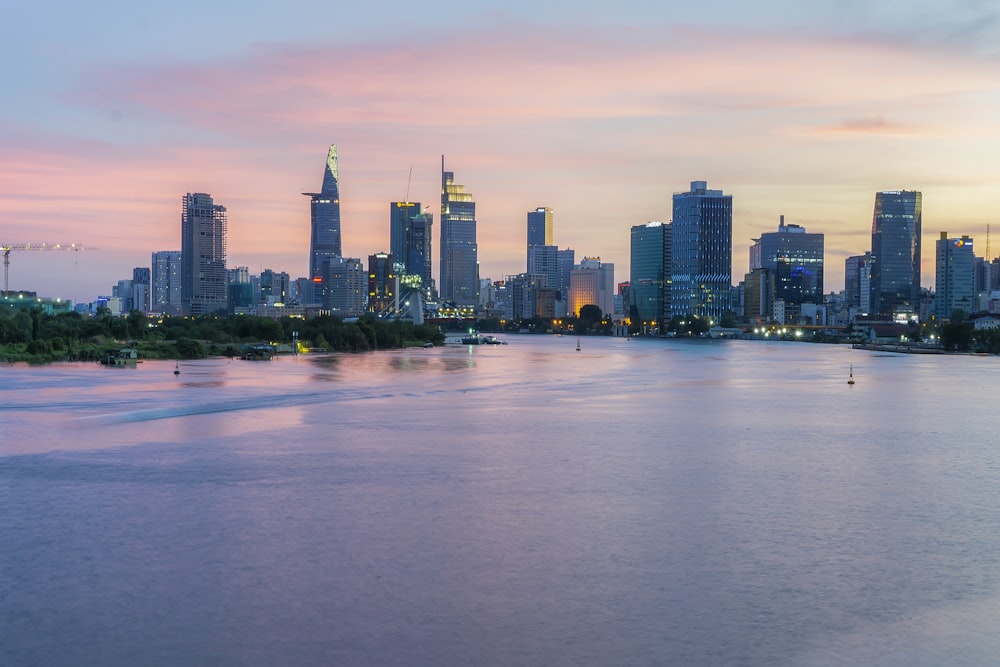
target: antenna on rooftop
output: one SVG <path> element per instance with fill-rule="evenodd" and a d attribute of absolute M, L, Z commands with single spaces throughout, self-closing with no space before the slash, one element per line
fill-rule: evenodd
<path fill-rule="evenodd" d="M 412 172 L 413 168 L 411 164 L 409 171 L 408 180 L 407 184 L 406 193 L 404 200 L 405 203 L 409 203 L 409 198 L 408 198 L 411 181 L 412 177 Z"/>

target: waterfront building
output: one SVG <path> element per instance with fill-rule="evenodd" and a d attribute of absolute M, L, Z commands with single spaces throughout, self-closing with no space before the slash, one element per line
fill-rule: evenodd
<path fill-rule="evenodd" d="M 322 306 L 338 317 L 354 317 L 362 315 L 365 311 L 365 306 L 368 289 L 368 274 L 365 270 L 360 258 L 349 258 L 337 257 L 327 261 L 327 272 L 325 279 L 327 285 L 326 300 Z"/>
<path fill-rule="evenodd" d="M 406 273 L 406 234 L 413 216 L 421 213 L 421 202 L 396 201 L 390 203 L 390 245 L 389 252 L 394 258 L 397 263 L 396 270 L 402 273 Z"/>
<path fill-rule="evenodd" d="M 975 307 L 975 284 L 973 240 L 967 236 L 956 238 L 948 238 L 947 232 L 942 232 L 936 244 L 935 305 L 935 316 L 939 323 L 949 319 L 955 310 L 961 310 L 966 316 L 970 315 Z"/>
<path fill-rule="evenodd" d="M 862 255 L 851 256 L 845 259 L 845 288 L 844 297 L 846 306 L 855 308 L 862 313 L 868 313 L 870 301 L 870 285 L 871 253 L 867 252 Z"/>
<path fill-rule="evenodd" d="M 918 312 L 920 296 L 921 228 L 922 196 L 920 192 L 903 190 L 876 193 L 872 227 L 871 268 L 871 295 L 870 312 L 883 317 L 910 316 Z"/>
<path fill-rule="evenodd" d="M 775 293 L 775 287 L 774 272 L 768 268 L 761 267 L 753 269 L 745 276 L 743 295 L 744 304 L 743 317 L 749 323 L 768 323 L 774 321 Z"/>
<path fill-rule="evenodd" d="M 558 290 L 559 280 L 559 263 L 558 259 L 559 247 L 552 245 L 536 245 L 528 247 L 528 275 L 543 276 L 545 280 L 545 286 Z"/>
<path fill-rule="evenodd" d="M 692 181 L 688 192 L 674 193 L 673 199 L 671 282 L 671 316 L 692 314 L 718 321 L 731 307 L 730 301 L 732 264 L 732 197 L 721 190 L 708 190 L 706 181 Z"/>
<path fill-rule="evenodd" d="M 157 251 L 152 253 L 151 268 L 151 298 L 150 311 L 171 315 L 180 315 L 182 311 L 181 292 L 181 251 Z"/>
<path fill-rule="evenodd" d="M 301 193 L 310 198 L 310 218 L 311 222 L 309 268 L 309 277 L 314 283 L 313 301 L 318 302 L 324 301 L 325 286 L 323 279 L 327 272 L 324 266 L 330 259 L 340 257 L 342 253 L 341 216 L 339 193 L 339 173 L 337 145 L 329 146 L 320 193 Z"/>
<path fill-rule="evenodd" d="M 793 224 L 785 224 L 783 214 L 779 220 L 778 232 L 763 233 L 750 248 L 750 270 L 765 268 L 770 270 L 774 283 L 774 298 L 785 302 L 786 316 L 796 319 L 803 303 L 821 304 L 823 300 L 824 235 L 820 233 L 807 233 L 804 227 Z"/>
<path fill-rule="evenodd" d="M 389 253 L 381 252 L 370 255 L 368 259 L 368 279 L 367 286 L 368 290 L 367 311 L 381 315 L 390 313 L 395 314 L 396 284 L 396 276 L 393 256 Z"/>
<path fill-rule="evenodd" d="M 585 257 L 578 266 L 571 271 L 570 280 L 568 314 L 578 318 L 582 306 L 589 305 L 597 305 L 605 315 L 612 315 L 615 311 L 615 299 L 614 264 L 601 262 L 600 257 Z"/>
<path fill-rule="evenodd" d="M 432 274 L 433 267 L 432 256 L 432 236 L 433 216 L 429 213 L 418 213 L 411 217 L 404 236 L 404 251 L 405 255 L 404 270 L 407 280 L 407 285 L 420 289 L 426 297 L 433 297 L 435 292 Z"/>
<path fill-rule="evenodd" d="M 439 290 L 441 298 L 459 305 L 476 305 L 478 301 L 478 251 L 476 229 L 476 207 L 471 194 L 465 191 L 465 186 L 454 183 L 454 173 L 444 170 L 445 163 L 442 155 L 441 229 Z"/>
<path fill-rule="evenodd" d="M 652 327 L 661 326 L 664 321 L 669 320 L 670 298 L 671 242 L 671 225 L 656 221 L 631 227 L 630 250 L 630 287 L 628 299 L 629 310 L 635 309 L 639 322 L 631 323 Z"/>
<path fill-rule="evenodd" d="M 185 315 L 204 315 L 226 310 L 228 301 L 227 294 L 226 251 L 227 221 L 225 206 L 215 204 L 210 193 L 187 193 L 182 199 L 181 296 L 182 310 Z"/>
<path fill-rule="evenodd" d="M 538 301 L 539 291 L 545 287 L 543 277 L 524 273 L 516 275 L 507 275 L 504 282 L 506 286 L 505 317 L 510 320 L 522 320 L 538 317 Z"/>

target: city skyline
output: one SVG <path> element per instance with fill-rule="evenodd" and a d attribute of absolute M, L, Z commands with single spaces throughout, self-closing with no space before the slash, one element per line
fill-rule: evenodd
<path fill-rule="evenodd" d="M 248 1 L 236 20 L 226 8 L 182 2 L 167 7 L 99 4 L 12 7 L 0 51 L 13 66 L 0 74 L 7 93 L 0 121 L 0 242 L 79 242 L 86 252 L 13 254 L 10 286 L 86 302 L 149 261 L 149 252 L 179 247 L 175 198 L 185 192 L 209 192 L 229 210 L 229 264 L 308 274 L 309 206 L 298 193 L 317 188 L 316 153 L 334 142 L 340 146 L 344 256 L 361 257 L 389 249 L 386 202 L 435 200 L 439 187 L 438 155 L 445 154 L 477 201 L 480 274 L 497 280 L 523 266 L 524 214 L 540 206 L 551 207 L 560 221 L 559 244 L 616 264 L 628 276 L 629 228 L 653 220 L 669 221 L 671 196 L 693 180 L 705 180 L 733 195 L 733 276 L 743 276 L 750 240 L 771 229 L 778 216 L 827 236 L 825 291 L 842 288 L 844 259 L 869 250 L 874 192 L 917 189 L 923 193 L 922 286 L 934 287 L 934 256 L 927 251 L 941 230 L 974 237 L 983 253 L 986 227 L 1000 204 L 997 125 L 1000 28 L 994 9 L 963 3 L 754 3 L 711 2 L 697 7 L 665 7 L 511 3 L 469 6 L 451 3 L 395 7 L 392 16 L 357 6 L 343 12 L 335 35 L 324 22 L 304 23 L 301 16 L 323 12 L 321 4 L 301 0 L 293 9 Z M 197 8 L 197 26 L 184 19 Z"/>

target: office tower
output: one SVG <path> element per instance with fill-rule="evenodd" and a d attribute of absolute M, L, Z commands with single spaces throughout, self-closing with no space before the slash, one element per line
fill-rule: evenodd
<path fill-rule="evenodd" d="M 132 288 L 132 303 L 134 309 L 144 313 L 148 313 L 150 309 L 151 283 L 151 269 L 147 267 L 137 267 L 133 269 Z"/>
<path fill-rule="evenodd" d="M 750 249 L 750 269 L 768 268 L 774 279 L 774 299 L 783 301 L 789 319 L 796 319 L 802 303 L 822 304 L 824 295 L 823 288 L 824 236 L 820 233 L 807 233 L 804 227 L 793 224 L 785 224 L 783 214 L 779 222 L 778 231 L 765 233 L 758 239 L 753 239 L 754 244 Z"/>
<path fill-rule="evenodd" d="M 671 316 L 692 314 L 718 321 L 724 313 L 730 309 L 732 259 L 732 196 L 724 194 L 722 190 L 708 190 L 706 181 L 692 181 L 689 192 L 675 193 L 673 198 L 671 285 Z"/>
<path fill-rule="evenodd" d="M 151 280 L 151 311 L 171 315 L 181 315 L 181 251 L 158 251 L 152 253 Z"/>
<path fill-rule="evenodd" d="M 628 299 L 630 311 L 634 308 L 639 321 L 632 324 L 643 324 L 647 326 L 657 326 L 669 319 L 669 297 L 671 250 L 671 225 L 655 221 L 631 227 L 630 250 L 630 286 Z"/>
<path fill-rule="evenodd" d="M 428 296 L 433 290 L 432 267 L 432 235 L 433 215 L 423 212 L 419 202 L 391 202 L 390 207 L 390 253 L 394 259 L 395 265 L 394 269 L 401 277 L 401 281 L 411 288 L 419 288 Z"/>
<path fill-rule="evenodd" d="M 339 195 L 339 177 L 337 148 L 335 143 L 329 147 L 320 193 L 301 193 L 310 198 L 311 229 L 309 271 L 309 277 L 313 280 L 316 293 L 313 301 L 321 301 L 324 288 L 323 278 L 325 271 L 323 264 L 335 257 L 340 257 L 342 253 L 341 224 L 341 217 Z"/>
<path fill-rule="evenodd" d="M 961 310 L 966 316 L 972 313 L 975 307 L 975 285 L 973 240 L 966 235 L 959 238 L 948 238 L 947 232 L 941 232 L 940 238 L 936 243 L 935 308 L 935 316 L 939 322 L 949 319 L 954 310 Z"/>
<path fill-rule="evenodd" d="M 532 211 L 527 213 L 527 248 L 529 249 L 534 246 L 553 246 L 553 210 L 547 207 L 540 207 Z"/>
<path fill-rule="evenodd" d="M 743 289 L 743 316 L 746 321 L 754 324 L 774 321 L 774 287 L 775 283 L 773 271 L 767 268 L 755 268 L 745 275 Z"/>
<path fill-rule="evenodd" d="M 327 291 L 327 300 L 323 305 L 334 315 L 341 317 L 349 317 L 358 316 L 364 313 L 368 282 L 368 274 L 359 258 L 340 258 L 332 258 L 328 263 L 328 273 L 326 277 L 326 281 L 329 287 Z"/>
<path fill-rule="evenodd" d="M 506 275 L 505 282 L 507 293 L 507 299 L 505 303 L 505 318 L 512 320 L 520 320 L 529 319 L 542 316 L 537 311 L 539 292 L 544 286 L 544 281 L 540 276 L 526 274 Z"/>
<path fill-rule="evenodd" d="M 405 268 L 406 256 L 406 237 L 412 217 L 422 212 L 420 202 L 397 202 L 390 202 L 390 252 L 397 263 L 397 269 L 402 273 L 407 273 Z"/>
<path fill-rule="evenodd" d="M 367 308 L 369 312 L 381 314 L 395 313 L 396 285 L 396 275 L 393 265 L 394 260 L 391 254 L 382 252 L 370 255 L 368 259 L 368 295 Z"/>
<path fill-rule="evenodd" d="M 528 247 L 528 260 L 527 273 L 530 275 L 543 277 L 545 282 L 543 286 L 559 290 L 559 276 L 558 247 L 553 245 L 537 245 Z"/>
<path fill-rule="evenodd" d="M 117 285 L 112 287 L 112 296 L 119 298 L 119 309 L 121 314 L 129 314 L 135 307 L 133 301 L 133 281 L 129 279 L 118 280 Z"/>
<path fill-rule="evenodd" d="M 444 156 L 442 156 L 441 235 L 440 280 L 439 289 L 442 300 L 453 302 L 457 305 L 476 305 L 478 298 L 478 267 L 475 202 L 463 186 L 454 183 L 454 174 L 444 170 Z"/>
<path fill-rule="evenodd" d="M 614 265 L 610 263 L 602 263 L 599 257 L 585 257 L 578 266 L 571 270 L 569 294 L 569 314 L 578 317 L 583 306 L 588 305 L 597 305 L 605 315 L 612 315 L 615 310 L 615 298 Z"/>
<path fill-rule="evenodd" d="M 882 191 L 876 194 L 872 227 L 871 312 L 884 317 L 892 317 L 898 313 L 914 314 L 918 311 L 920 296 L 921 224 L 921 209 L 922 197 L 920 191 Z"/>
<path fill-rule="evenodd" d="M 871 253 L 867 252 L 863 255 L 851 256 L 845 259 L 845 304 L 849 307 L 859 308 L 860 312 L 867 313 L 867 309 L 861 309 L 862 301 L 867 304 L 870 300 L 870 275 Z"/>
<path fill-rule="evenodd" d="M 188 315 L 199 315 L 210 314 L 227 308 L 226 241 L 227 225 L 226 207 L 215 204 L 210 194 L 200 193 L 188 193 L 182 198 L 181 296 L 183 314 Z"/>
<path fill-rule="evenodd" d="M 291 283 L 289 274 L 285 272 L 276 272 L 271 269 L 264 269 L 260 275 L 260 302 L 269 304 L 284 303 L 290 300 L 290 289 Z"/>
<path fill-rule="evenodd" d="M 254 304 L 254 288 L 249 271 L 249 267 L 243 266 L 241 267 L 233 267 L 227 271 L 227 288 L 228 308 L 230 313 L 235 312 L 237 308 L 248 308 Z"/>

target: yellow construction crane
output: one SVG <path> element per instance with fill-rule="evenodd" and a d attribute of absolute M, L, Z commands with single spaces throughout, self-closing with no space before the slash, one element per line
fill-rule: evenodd
<path fill-rule="evenodd" d="M 57 250 L 72 251 L 80 251 L 86 249 L 83 245 L 76 243 L 12 243 L 10 244 L 0 243 L 0 249 L 3 253 L 4 273 L 4 289 L 3 293 L 5 296 L 9 294 L 9 275 L 10 253 L 15 250 L 40 251 L 53 251 Z"/>

